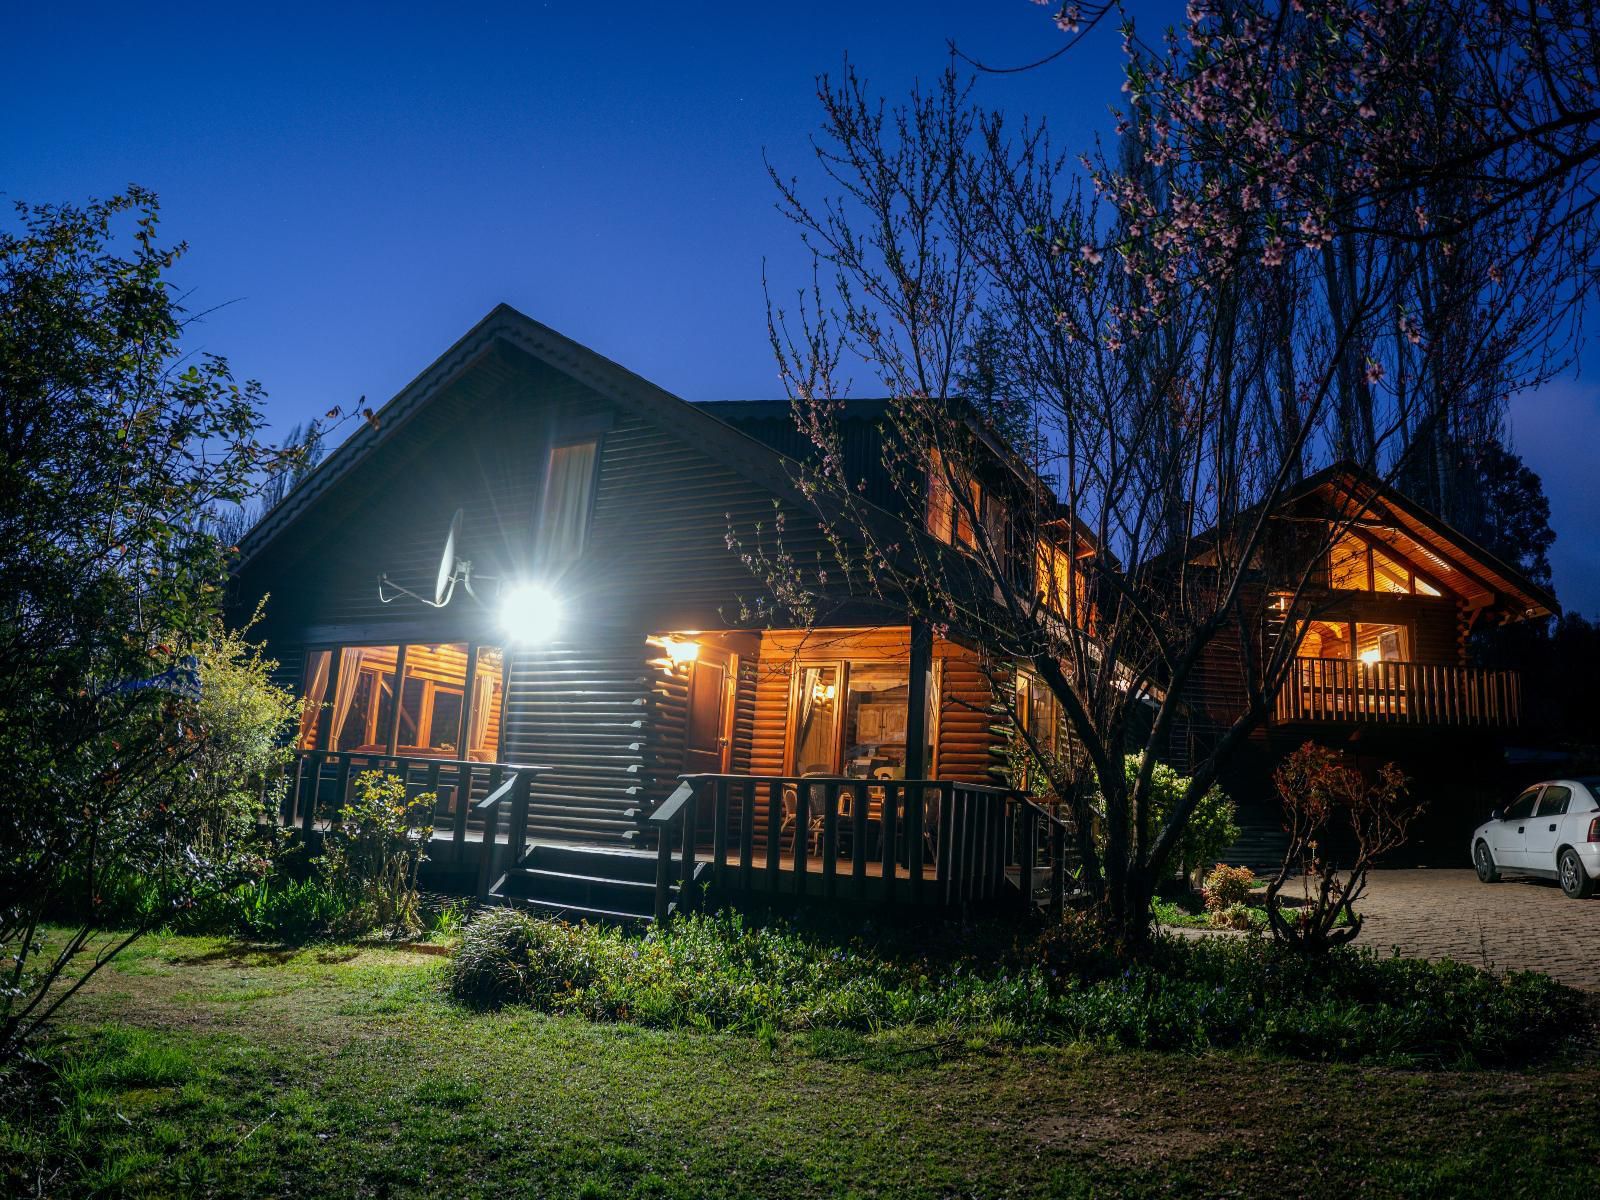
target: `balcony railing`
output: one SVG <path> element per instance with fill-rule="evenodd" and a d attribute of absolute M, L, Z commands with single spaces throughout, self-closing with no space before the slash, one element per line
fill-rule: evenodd
<path fill-rule="evenodd" d="M 1295 660 L 1276 702 L 1275 717 L 1278 722 L 1353 722 L 1439 726 L 1505 727 L 1519 723 L 1520 681 L 1517 672 L 1399 661 L 1362 662 L 1345 659 L 1300 658 Z"/>

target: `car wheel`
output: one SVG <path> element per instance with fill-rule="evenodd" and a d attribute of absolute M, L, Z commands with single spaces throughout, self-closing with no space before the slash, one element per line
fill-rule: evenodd
<path fill-rule="evenodd" d="M 1570 848 L 1562 852 L 1559 861 L 1559 877 L 1562 890 L 1570 899 L 1586 899 L 1594 893 L 1595 883 L 1589 876 L 1576 852 Z"/>
<path fill-rule="evenodd" d="M 1491 883 L 1496 882 L 1501 878 L 1487 843 L 1479 839 L 1474 848 L 1474 863 L 1477 876 L 1482 883 Z"/>

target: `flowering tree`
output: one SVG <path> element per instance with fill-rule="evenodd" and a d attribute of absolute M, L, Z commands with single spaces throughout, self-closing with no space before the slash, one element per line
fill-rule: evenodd
<path fill-rule="evenodd" d="M 1561 357 L 1573 295 L 1587 274 L 1582 205 L 1565 205 L 1542 174 L 1486 204 L 1470 181 L 1445 170 L 1473 134 L 1453 84 L 1477 69 L 1477 42 L 1446 29 L 1434 37 L 1422 6 L 1397 5 L 1428 52 L 1407 53 L 1408 73 L 1370 74 L 1360 5 L 1333 27 L 1285 8 L 1273 23 L 1249 9 L 1192 9 L 1187 30 L 1153 51 L 1128 33 L 1128 101 L 1115 147 L 1078 159 L 1054 149 L 1045 127 L 977 109 L 955 74 L 888 109 L 853 71 L 821 84 L 820 201 L 796 178 L 773 174 L 783 206 L 819 262 L 815 280 L 794 304 L 770 303 L 772 340 L 800 429 L 816 447 L 799 480 L 831 542 L 831 561 L 803 564 L 768 546 L 754 560 L 809 618 L 841 595 L 872 600 L 985 647 L 999 684 L 1021 664 L 1053 695 L 1073 739 L 1071 755 L 1039 755 L 1074 822 L 1085 877 L 1112 923 L 1134 938 L 1147 925 L 1149 898 L 1221 769 L 1265 716 L 1291 664 L 1295 638 L 1264 635 L 1308 615 L 1329 547 L 1373 497 L 1354 494 L 1325 528 L 1288 521 L 1294 487 L 1313 465 L 1346 457 L 1391 480 L 1456 422 L 1547 376 Z M 1199 672 L 1224 647 L 1246 699 L 1239 714 L 1194 747 L 1186 793 L 1152 822 L 1153 768 L 1189 715 Z M 869 502 L 846 466 L 840 417 L 857 372 L 889 397 L 883 465 L 900 497 L 894 512 Z M 1095 779 L 1104 781 L 1105 845 L 1093 841 Z M 1393 160 L 1403 142 L 1411 184 L 1400 190 Z M 1121 770 L 1127 750 L 1141 754 L 1139 772 Z M 1404 130 L 1376 140 L 1371 123 Z"/>
<path fill-rule="evenodd" d="M 1369 871 L 1379 858 L 1402 845 L 1422 806 L 1408 799 L 1406 777 L 1391 763 L 1381 767 L 1372 781 L 1332 750 L 1308 741 L 1290 755 L 1273 775 L 1283 803 L 1289 842 L 1282 865 L 1267 887 L 1266 908 L 1274 937 L 1305 952 L 1320 953 L 1356 938 L 1363 920 L 1353 907 L 1364 892 Z M 1303 889 L 1302 906 L 1289 911 L 1277 900 L 1292 872 L 1297 872 Z M 1340 867 L 1338 845 L 1345 847 L 1345 864 Z"/>

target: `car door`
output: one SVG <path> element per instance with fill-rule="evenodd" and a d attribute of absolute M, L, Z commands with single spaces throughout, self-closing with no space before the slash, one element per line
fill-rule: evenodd
<path fill-rule="evenodd" d="M 1558 784 L 1549 784 L 1543 789 L 1534 812 L 1526 824 L 1526 832 L 1523 849 L 1525 869 L 1552 872 L 1556 871 L 1555 851 L 1558 844 L 1561 823 L 1572 801 L 1572 788 Z"/>
<path fill-rule="evenodd" d="M 1490 831 L 1490 842 L 1496 863 L 1501 867 L 1520 869 L 1526 865 L 1525 846 L 1528 822 L 1532 817 L 1542 785 L 1525 790 L 1505 811 L 1501 820 L 1492 824 Z"/>

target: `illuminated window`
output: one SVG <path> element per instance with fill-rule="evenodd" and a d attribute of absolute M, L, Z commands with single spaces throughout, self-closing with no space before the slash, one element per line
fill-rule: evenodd
<path fill-rule="evenodd" d="M 997 505 L 986 511 L 982 489 L 978 483 L 947 467 L 945 458 L 939 450 L 932 450 L 929 455 L 927 525 L 928 532 L 941 541 L 969 549 L 976 547 L 976 538 L 967 506 L 957 503 L 951 481 L 964 488 L 971 511 L 980 514 L 994 536 L 995 524 L 991 522 L 991 513 L 1000 513 Z"/>
<path fill-rule="evenodd" d="M 308 655 L 304 691 L 307 702 L 302 718 L 299 745 L 302 749 L 329 749 L 343 752 L 493 761 L 497 752 L 504 687 L 501 650 L 479 646 L 474 663 L 467 643 L 418 644 L 351 647 L 314 650 Z"/>
<path fill-rule="evenodd" d="M 1348 533 L 1341 536 L 1329 550 L 1329 587 L 1338 590 L 1349 590 L 1396 594 L 1417 594 L 1436 597 L 1442 595 L 1438 589 L 1416 577 L 1415 571 L 1402 560 L 1354 535 Z"/>
<path fill-rule="evenodd" d="M 1299 658 L 1354 660 L 1369 664 L 1381 662 L 1410 661 L 1410 631 L 1406 625 L 1386 623 L 1312 621 L 1301 623 L 1302 636 L 1297 651 Z"/>

